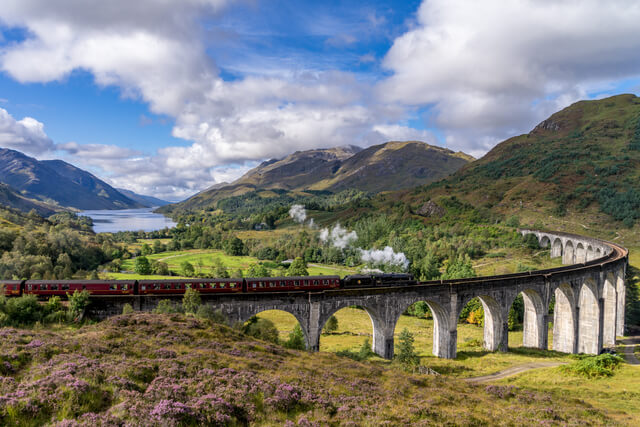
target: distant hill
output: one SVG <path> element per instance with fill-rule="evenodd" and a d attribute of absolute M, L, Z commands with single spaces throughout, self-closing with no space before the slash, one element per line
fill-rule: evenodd
<path fill-rule="evenodd" d="M 151 196 L 141 195 L 129 190 L 118 188 L 117 187 L 117 191 L 134 201 L 147 207 L 156 207 L 163 206 L 171 203 L 170 202 L 160 199 Z"/>
<path fill-rule="evenodd" d="M 163 211 L 204 208 L 214 205 L 220 200 L 260 190 L 284 190 L 298 192 L 310 190 L 333 192 L 337 192 L 347 189 L 355 189 L 368 192 L 391 191 L 428 183 L 442 178 L 451 174 L 472 160 L 471 156 L 417 141 L 398 142 L 394 141 L 364 149 L 354 146 L 298 151 L 282 159 L 274 159 L 264 162 L 234 182 L 226 185 L 212 187 L 178 204 L 166 206 Z"/>
<path fill-rule="evenodd" d="M 640 217 L 640 99 L 631 93 L 599 100 L 578 102 L 554 114 L 536 126 L 530 133 L 510 138 L 499 144 L 483 157 L 467 165 L 446 179 L 419 189 L 398 193 L 397 197 L 410 204 L 416 213 L 430 199 L 436 202 L 438 198 L 454 196 L 475 206 L 505 215 L 516 215 L 529 222 L 538 221 L 546 226 L 563 229 L 568 227 L 583 232 L 590 229 L 613 230 L 619 227 L 632 227 Z"/>
<path fill-rule="evenodd" d="M 61 160 L 52 160 L 40 161 L 14 150 L 6 149 L 0 149 L 0 182 L 7 184 L 19 192 L 25 197 L 37 200 L 63 208 L 88 209 L 119 209 L 144 207 L 143 205 L 128 198 L 103 181 L 87 172 Z"/>

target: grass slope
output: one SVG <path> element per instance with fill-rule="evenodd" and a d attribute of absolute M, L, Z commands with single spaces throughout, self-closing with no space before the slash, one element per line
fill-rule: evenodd
<path fill-rule="evenodd" d="M 492 386 L 475 386 L 455 379 L 407 374 L 381 365 L 357 362 L 331 354 L 298 352 L 250 339 L 229 328 L 179 316 L 133 314 L 113 318 L 98 324 L 77 329 L 39 330 L 19 330 L 8 328 L 1 329 L 0 356 L 3 360 L 0 395 L 0 422 L 5 425 L 39 425 L 59 422 L 66 425 L 148 425 L 279 425 L 289 421 L 294 424 L 351 425 L 497 425 L 566 424 L 599 425 L 613 422 L 606 414 L 573 397 Z"/>

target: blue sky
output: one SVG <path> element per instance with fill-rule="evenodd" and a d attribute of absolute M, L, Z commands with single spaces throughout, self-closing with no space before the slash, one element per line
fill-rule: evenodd
<path fill-rule="evenodd" d="M 234 179 L 262 160 L 282 156 L 296 150 L 351 144 L 366 146 L 394 139 L 417 139 L 480 156 L 511 135 L 526 132 L 551 113 L 576 101 L 626 92 L 637 93 L 640 85 L 639 31 L 640 6 L 631 0 L 602 3 L 595 0 L 546 2 L 523 0 L 518 2 L 447 0 L 403 1 L 307 1 L 149 0 L 104 2 L 76 0 L 4 0 L 0 20 L 0 144 L 40 158 L 61 158 L 91 171 L 115 185 L 172 200 L 180 200 L 215 183 Z"/>

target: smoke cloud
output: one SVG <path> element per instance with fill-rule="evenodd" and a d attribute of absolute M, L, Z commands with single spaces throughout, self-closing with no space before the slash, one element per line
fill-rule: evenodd
<path fill-rule="evenodd" d="M 367 250 L 359 249 L 361 260 L 374 266 L 385 265 L 393 265 L 400 266 L 405 270 L 408 268 L 409 262 L 404 253 L 400 252 L 396 253 L 391 246 L 386 246 L 383 250 L 371 249 Z"/>
<path fill-rule="evenodd" d="M 290 217 L 296 222 L 302 224 L 304 223 L 307 217 L 306 209 L 305 209 L 303 205 L 300 205 L 296 204 L 291 206 L 289 213 Z"/>
<path fill-rule="evenodd" d="M 357 233 L 354 231 L 349 232 L 338 223 L 330 230 L 327 228 L 322 229 L 320 233 L 320 239 L 325 243 L 333 244 L 332 245 L 341 249 L 344 249 L 357 239 Z"/>

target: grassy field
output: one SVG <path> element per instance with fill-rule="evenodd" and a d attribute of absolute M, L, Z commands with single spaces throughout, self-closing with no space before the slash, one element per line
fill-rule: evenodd
<path fill-rule="evenodd" d="M 509 333 L 509 346 L 513 351 L 507 353 L 495 352 L 488 352 L 482 349 L 483 327 L 467 324 L 458 324 L 458 357 L 454 360 L 441 359 L 432 355 L 433 335 L 433 320 L 402 315 L 396 326 L 395 333 L 397 348 L 399 335 L 405 327 L 414 334 L 415 340 L 414 346 L 424 365 L 428 366 L 448 375 L 458 377 L 475 377 L 494 373 L 510 367 L 542 359 L 563 361 L 570 356 L 552 351 L 540 351 L 522 348 L 523 331 L 514 331 Z M 372 325 L 368 314 L 363 310 L 352 308 L 345 308 L 334 314 L 338 320 L 338 330 L 330 334 L 322 335 L 320 341 L 320 351 L 337 352 L 343 350 L 358 351 L 367 338 L 372 342 Z M 260 313 L 259 317 L 266 318 L 274 322 L 280 333 L 280 338 L 285 341 L 297 323 L 296 319 L 290 314 L 283 311 L 271 310 Z M 552 341 L 552 333 L 550 329 L 550 345 Z"/>

